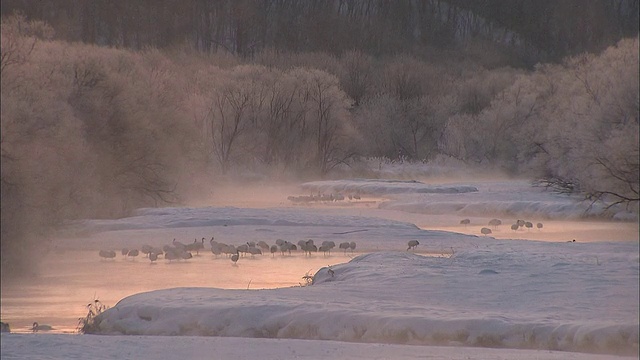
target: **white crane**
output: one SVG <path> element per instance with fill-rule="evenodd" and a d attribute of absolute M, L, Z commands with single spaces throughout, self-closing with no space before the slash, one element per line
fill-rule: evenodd
<path fill-rule="evenodd" d="M 115 251 L 111 250 L 100 250 L 99 252 L 99 256 L 104 259 L 112 259 L 116 257 L 116 255 Z"/>
<path fill-rule="evenodd" d="M 498 226 L 502 224 L 502 221 L 499 219 L 493 218 L 495 219 L 490 220 L 488 224 L 488 225 L 492 226 L 497 229 Z"/>
<path fill-rule="evenodd" d="M 172 243 L 174 244 L 172 245 L 178 249 L 184 250 L 186 247 L 187 246 L 183 243 L 179 241 L 178 241 L 174 238 Z"/>
<path fill-rule="evenodd" d="M 127 256 L 131 257 L 135 259 L 135 256 L 136 258 L 139 254 L 139 251 L 137 249 L 133 249 L 128 252 Z"/>
<path fill-rule="evenodd" d="M 256 247 L 249 247 L 248 250 L 252 257 L 255 255 L 262 255 L 262 250 Z"/>
<path fill-rule="evenodd" d="M 153 249 L 150 245 L 146 244 L 145 244 L 141 246 L 141 250 L 140 251 L 147 256 L 151 253 Z"/>
<path fill-rule="evenodd" d="M 32 327 L 32 331 L 34 332 L 43 331 L 50 331 L 55 329 L 50 325 L 42 324 L 37 323 L 39 322 L 34 322 Z"/>
<path fill-rule="evenodd" d="M 417 249 L 415 248 L 419 245 L 419 241 L 417 240 L 410 240 L 408 243 L 408 247 L 407 251 L 411 250 L 412 249 Z"/>
<path fill-rule="evenodd" d="M 176 252 L 177 251 L 166 251 L 164 257 L 166 259 L 170 262 L 173 260 L 176 260 L 180 258 Z"/>
<path fill-rule="evenodd" d="M 269 246 L 266 242 L 261 240 L 262 241 L 258 241 L 257 246 L 264 252 L 269 251 L 270 247 Z"/>
<path fill-rule="evenodd" d="M 324 256 L 328 256 L 327 255 L 328 252 L 330 255 L 330 249 L 329 247 L 325 245 L 321 245 L 318 249 L 318 251 L 322 251 Z"/>
<path fill-rule="evenodd" d="M 219 244 L 216 243 L 214 247 L 212 244 L 211 251 L 216 257 L 222 254 L 222 251 L 219 245 Z"/>

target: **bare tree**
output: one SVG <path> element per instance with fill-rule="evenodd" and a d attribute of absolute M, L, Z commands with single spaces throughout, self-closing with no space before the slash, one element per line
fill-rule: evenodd
<path fill-rule="evenodd" d="M 343 137 L 349 125 L 348 111 L 349 101 L 344 92 L 340 89 L 338 79 L 334 76 L 319 70 L 310 70 L 298 68 L 291 73 L 302 81 L 301 96 L 305 101 L 308 112 L 307 120 L 314 138 L 315 153 L 314 162 L 321 174 L 325 174 L 337 164 L 343 162 L 352 155 L 346 148 Z"/>
<path fill-rule="evenodd" d="M 341 59 L 342 69 L 340 77 L 341 84 L 347 95 L 354 100 L 354 106 L 359 106 L 364 99 L 369 96 L 373 86 L 373 60 L 371 56 L 359 51 L 354 50 L 344 53 Z"/>
<path fill-rule="evenodd" d="M 297 133 L 296 129 L 300 124 L 304 118 L 304 113 L 301 112 L 296 94 L 298 90 L 295 80 L 290 76 L 280 71 L 273 70 L 265 80 L 265 84 L 269 89 L 261 118 L 261 126 L 264 131 L 262 138 L 264 138 L 264 147 L 261 151 L 261 157 L 266 164 L 271 165 L 281 164 L 285 166 L 291 165 L 290 163 L 294 158 L 292 154 L 299 150 L 299 143 L 294 135 Z"/>
<path fill-rule="evenodd" d="M 237 143 L 251 130 L 256 128 L 258 115 L 267 97 L 266 87 L 261 86 L 261 76 L 266 68 L 254 66 L 241 66 L 233 69 L 227 82 L 215 90 L 210 106 L 209 121 L 213 150 L 224 173 L 229 170 Z"/>
<path fill-rule="evenodd" d="M 0 67 L 0 74 L 4 74 L 5 69 L 9 66 L 25 63 L 31 54 L 38 41 L 42 39 L 47 40 L 53 37 L 54 32 L 53 28 L 43 21 L 34 20 L 28 21 L 22 13 L 18 12 L 10 16 L 2 19 L 1 26 Z"/>
<path fill-rule="evenodd" d="M 403 55 L 395 58 L 387 64 L 385 68 L 384 81 L 384 87 L 387 93 L 402 101 L 418 98 L 425 93 L 424 83 L 425 71 L 425 65 L 411 56 Z"/>
<path fill-rule="evenodd" d="M 556 178 L 570 179 L 579 184 L 581 192 L 596 200 L 602 200 L 609 204 L 624 204 L 637 206 L 638 202 L 638 87 L 638 38 L 621 41 L 616 47 L 611 47 L 599 55 L 581 56 L 568 59 L 565 66 L 555 68 L 554 78 L 558 89 L 553 99 L 548 100 L 542 114 L 551 121 L 547 134 L 548 144 L 546 148 L 552 158 L 548 162 L 548 172 Z"/>

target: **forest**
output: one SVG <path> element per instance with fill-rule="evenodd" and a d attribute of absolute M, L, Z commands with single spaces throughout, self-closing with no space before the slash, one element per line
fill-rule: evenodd
<path fill-rule="evenodd" d="M 638 212 L 639 144 L 638 1 L 418 1 L 349 0 L 321 1 L 82 1 L 78 0 L 30 1 L 2 1 L 1 44 L 1 213 L 2 275 L 22 274 L 29 265 L 27 253 L 43 246 L 50 232 L 71 219 L 123 217 L 137 208 L 183 204 L 209 187 L 247 171 L 273 181 L 336 176 L 364 159 L 373 157 L 426 163 L 448 159 L 542 181 L 560 191 L 576 193 L 594 201 L 624 205 Z"/>

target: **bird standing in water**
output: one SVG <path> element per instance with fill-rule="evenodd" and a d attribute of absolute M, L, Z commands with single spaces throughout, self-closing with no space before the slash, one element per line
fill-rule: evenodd
<path fill-rule="evenodd" d="M 48 331 L 53 330 L 53 327 L 49 325 L 43 324 L 38 324 L 38 322 L 34 322 L 32 327 L 32 331 L 34 332 L 43 331 Z"/>

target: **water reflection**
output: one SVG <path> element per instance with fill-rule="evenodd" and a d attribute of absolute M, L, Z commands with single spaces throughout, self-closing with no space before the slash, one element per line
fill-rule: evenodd
<path fill-rule="evenodd" d="M 315 273 L 321 267 L 347 262 L 359 253 L 343 253 L 339 250 L 326 257 L 321 253 L 314 253 L 310 258 L 299 251 L 290 256 L 277 255 L 273 257 L 269 254 L 242 257 L 235 266 L 227 256 L 215 256 L 207 250 L 189 260 L 169 261 L 162 259 L 153 264 L 142 254 L 134 259 L 127 259 L 118 252 L 114 260 L 101 259 L 97 250 L 54 250 L 41 260 L 41 273 L 37 278 L 21 279 L 18 284 L 3 280 L 1 287 L 1 317 L 3 322 L 8 322 L 13 332 L 30 332 L 34 321 L 52 325 L 57 333 L 71 333 L 76 331 L 78 319 L 87 313 L 86 305 L 98 298 L 104 305 L 113 306 L 122 298 L 141 292 L 178 287 L 211 287 L 229 289 L 259 289 L 298 286 L 304 283 L 303 275 Z M 546 221 L 543 229 L 510 231 L 508 219 L 503 219 L 503 226 L 494 229 L 491 237 L 511 239 L 530 239 L 565 242 L 570 239 L 576 239 L 580 242 L 595 241 L 638 241 L 638 223 L 589 222 L 571 221 Z M 378 217 L 411 222 L 424 229 L 455 231 L 478 236 L 480 229 L 491 219 L 485 218 L 471 218 L 471 225 L 459 225 L 460 218 L 450 216 L 428 216 L 376 209 L 357 209 L 357 215 Z M 181 237 L 187 239 L 192 239 L 212 230 L 204 228 L 152 229 L 141 231 L 120 231 L 109 234 L 100 233 L 92 238 L 69 242 L 63 249 L 69 249 L 72 244 L 89 247 L 101 244 L 121 245 L 130 240 L 134 243 L 145 242 L 149 239 Z M 222 238 L 231 240 L 235 232 L 242 234 L 260 229 L 223 229 L 216 229 Z M 363 246 L 358 248 L 361 252 L 378 249 Z M 344 215 L 354 215 L 354 210 L 344 210 Z M 407 247 L 402 243 L 396 250 L 403 251 Z M 424 246 L 419 252 L 425 255 L 428 247 Z M 448 246 L 437 251 L 448 251 Z"/>
<path fill-rule="evenodd" d="M 303 276 L 314 273 L 322 267 L 346 262 L 358 254 L 344 254 L 340 252 L 325 256 L 321 253 L 305 256 L 301 253 L 284 256 L 279 254 L 275 256 L 268 255 L 244 256 L 235 264 L 226 256 L 217 257 L 210 253 L 196 255 L 190 260 L 169 261 L 161 259 L 152 264 L 143 254 L 134 259 L 127 259 L 119 254 L 114 260 L 105 260 L 100 258 L 97 251 L 62 251 L 43 258 L 41 276 L 16 283 L 2 282 L 2 321 L 10 323 L 12 332 L 30 332 L 34 321 L 52 325 L 55 333 L 71 333 L 76 331 L 78 319 L 87 313 L 86 305 L 97 299 L 105 305 L 113 306 L 124 297 L 141 292 L 177 287 L 211 287 L 229 289 L 259 289 L 298 286 L 304 283 Z"/>

